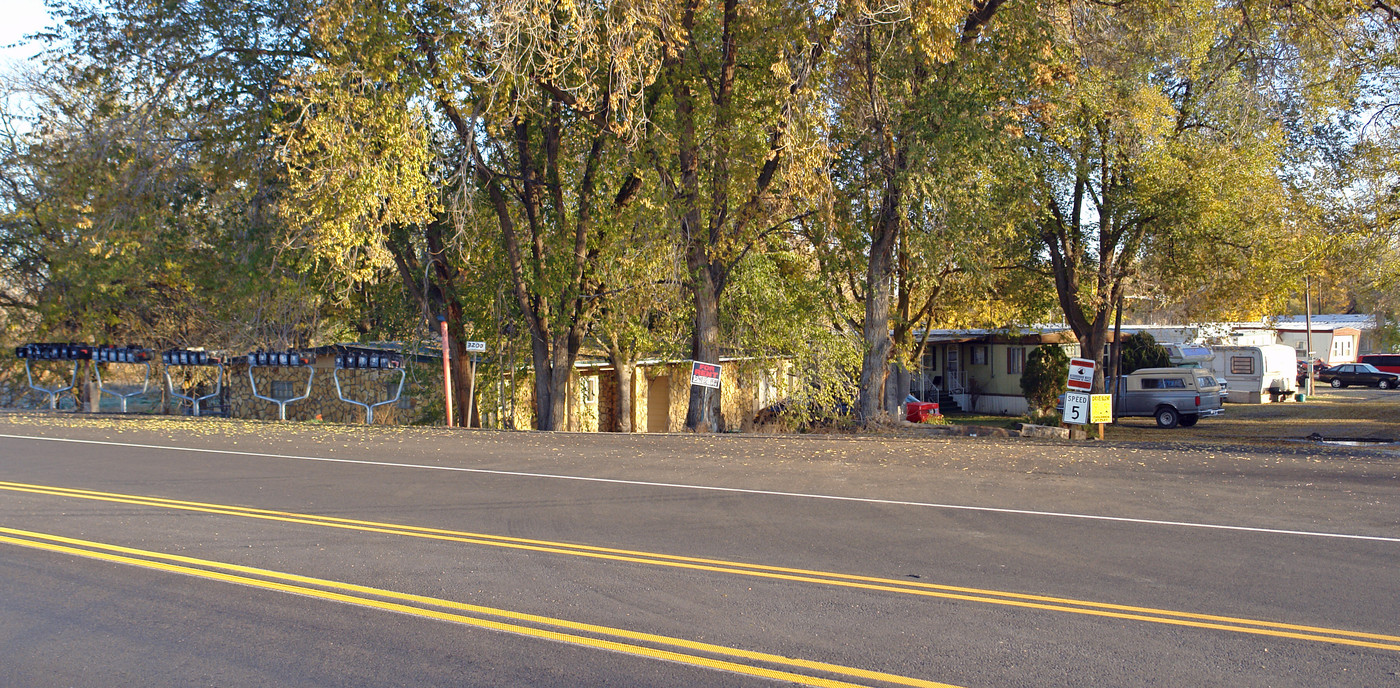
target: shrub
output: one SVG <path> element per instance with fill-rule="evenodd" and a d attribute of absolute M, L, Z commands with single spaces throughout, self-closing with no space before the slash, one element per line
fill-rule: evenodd
<path fill-rule="evenodd" d="M 1120 352 L 1121 368 L 1119 375 L 1125 375 L 1143 368 L 1166 367 L 1171 366 L 1169 353 L 1166 348 L 1158 344 L 1151 334 L 1144 332 L 1139 332 L 1123 339 Z"/>
<path fill-rule="evenodd" d="M 1069 366 L 1069 357 L 1061 347 L 1052 345 L 1036 347 L 1028 355 L 1020 382 L 1022 391 L 1027 400 L 1033 414 L 1045 412 L 1053 409 L 1059 394 L 1065 392 Z"/>

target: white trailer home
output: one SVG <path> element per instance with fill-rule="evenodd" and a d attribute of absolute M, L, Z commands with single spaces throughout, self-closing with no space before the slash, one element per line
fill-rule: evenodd
<path fill-rule="evenodd" d="M 1214 346 L 1214 356 L 1211 366 L 1217 376 L 1228 381 L 1228 401 L 1234 403 L 1251 403 L 1256 404 L 1285 399 L 1296 392 L 1297 366 L 1293 348 L 1279 344 L 1263 344 L 1256 346 Z"/>

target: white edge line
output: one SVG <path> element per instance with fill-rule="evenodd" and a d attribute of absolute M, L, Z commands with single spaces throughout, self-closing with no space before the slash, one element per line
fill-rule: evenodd
<path fill-rule="evenodd" d="M 470 473 L 681 489 L 716 492 L 824 500 L 1032 516 L 1245 532 L 1395 543 L 1400 543 L 1400 537 L 1376 536 L 1254 527 L 1045 511 L 831 495 L 607 478 L 488 469 L 293 455 L 227 450 L 76 439 L 0 434 L 0 438 L 71 443 L 107 446 L 321 462 Z"/>

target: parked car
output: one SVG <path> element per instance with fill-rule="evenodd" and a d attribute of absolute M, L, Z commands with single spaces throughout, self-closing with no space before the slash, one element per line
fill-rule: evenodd
<path fill-rule="evenodd" d="M 1372 365 L 1382 372 L 1390 372 L 1400 374 L 1400 354 L 1369 354 L 1361 356 L 1358 362 Z"/>
<path fill-rule="evenodd" d="M 1394 389 L 1400 386 L 1400 374 L 1381 371 L 1369 364 L 1363 363 L 1349 363 L 1327 368 L 1317 374 L 1318 381 L 1330 384 L 1333 388 L 1342 388 L 1352 385 L 1376 386 L 1380 389 Z"/>
<path fill-rule="evenodd" d="M 1223 414 L 1221 387 L 1211 371 L 1201 368 L 1146 368 L 1137 370 L 1126 376 L 1120 390 L 1115 396 L 1114 410 L 1117 417 L 1153 417 L 1160 428 L 1192 427 L 1202 418 Z"/>

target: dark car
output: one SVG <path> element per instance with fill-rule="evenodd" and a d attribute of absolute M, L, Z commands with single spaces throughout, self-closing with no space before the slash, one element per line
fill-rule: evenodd
<path fill-rule="evenodd" d="M 1317 374 L 1317 381 L 1330 384 L 1333 388 L 1342 388 L 1352 385 L 1374 386 L 1380 389 L 1394 389 L 1400 386 L 1400 375 L 1381 371 L 1369 364 L 1361 363 L 1351 363 L 1330 367 Z"/>

